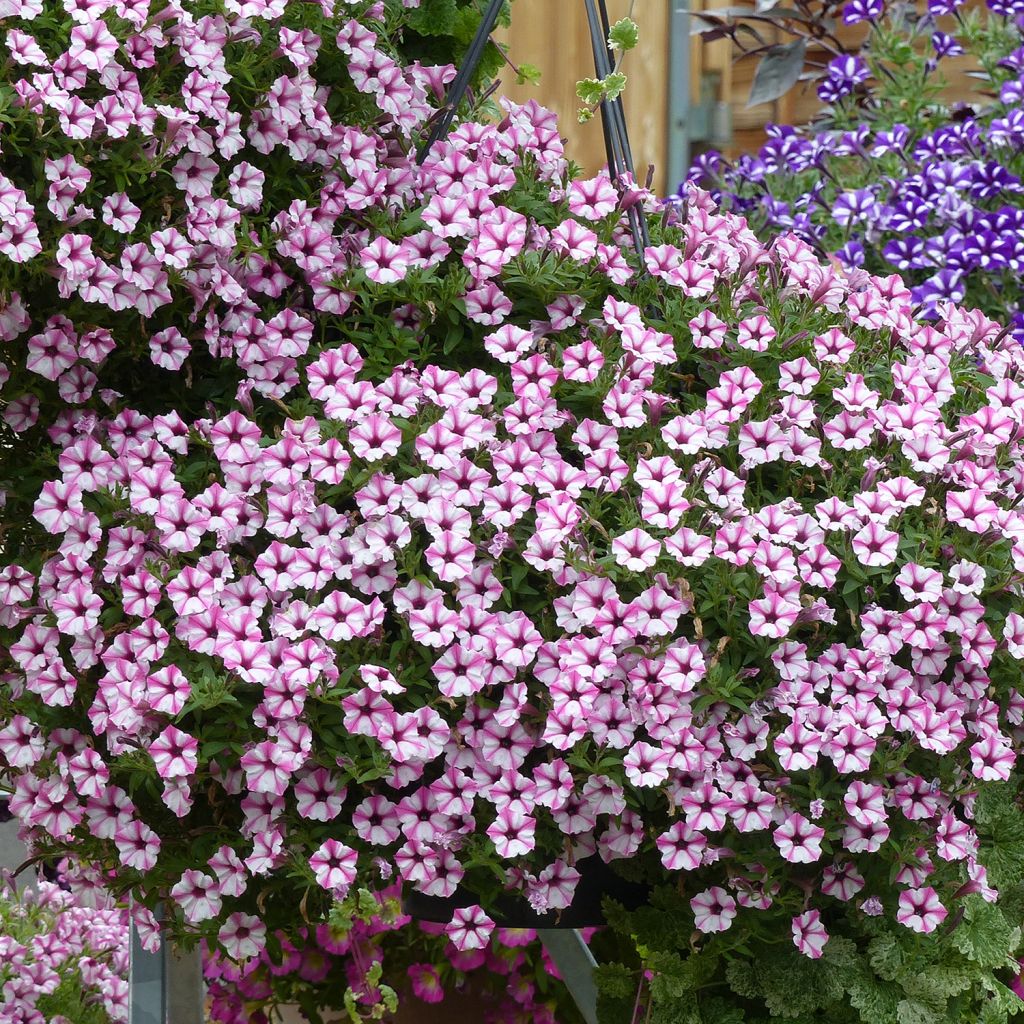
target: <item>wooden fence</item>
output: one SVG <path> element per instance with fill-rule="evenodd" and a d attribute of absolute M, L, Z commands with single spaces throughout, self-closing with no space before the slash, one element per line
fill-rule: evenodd
<path fill-rule="evenodd" d="M 510 59 L 516 64 L 526 62 L 541 69 L 541 84 L 518 86 L 510 68 L 502 76 L 502 91 L 521 103 L 533 97 L 557 113 L 571 160 L 594 172 L 605 165 L 604 146 L 599 117 L 581 125 L 576 118 L 581 104 L 575 93 L 577 80 L 594 76 L 590 36 L 583 3 L 577 0 L 515 0 L 512 9 L 512 26 L 499 37 L 507 44 Z M 669 59 L 668 54 L 668 28 L 671 0 L 634 0 L 633 16 L 640 26 L 640 45 L 626 55 L 622 70 L 629 78 L 623 100 L 638 177 L 642 179 L 649 164 L 655 166 L 655 186 L 662 190 L 667 141 Z M 625 16 L 630 7 L 629 0 L 607 0 L 611 21 Z"/>

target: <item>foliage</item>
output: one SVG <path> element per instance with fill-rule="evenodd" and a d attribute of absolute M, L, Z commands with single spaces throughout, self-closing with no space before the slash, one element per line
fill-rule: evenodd
<path fill-rule="evenodd" d="M 468 993 L 488 1021 L 549 1024 L 574 1022 L 578 1016 L 532 931 L 500 928 L 482 949 L 460 952 L 443 936 L 441 927 L 412 921 L 401 913 L 394 893 L 374 894 L 353 891 L 333 908 L 328 922 L 302 931 L 290 941 L 279 935 L 280 954 L 273 956 L 265 949 L 257 956 L 237 964 L 213 951 L 204 961 L 211 1002 L 211 1018 L 214 1024 L 248 1024 L 259 1012 L 273 1019 L 274 1009 L 284 1004 L 298 1004 L 311 1021 L 346 1019 L 389 1019 L 396 1005 L 449 1003 Z"/>
<path fill-rule="evenodd" d="M 805 958 L 769 929 L 755 927 L 708 938 L 694 932 L 691 941 L 680 943 L 679 931 L 693 926 L 683 898 L 661 904 L 654 913 L 611 912 L 615 928 L 631 938 L 642 952 L 643 981 L 638 968 L 598 971 L 602 1021 L 614 1024 L 629 1020 L 625 1005 L 634 1008 L 634 1019 L 678 1020 L 693 1024 L 763 1024 L 778 1019 L 806 1022 L 825 1019 L 841 1024 L 904 1024 L 909 1021 L 950 1024 L 961 1021 L 1005 1021 L 1024 1010 L 1024 1002 L 1008 987 L 1016 974 L 1020 940 L 1020 901 L 1024 888 L 1019 880 L 1007 888 L 998 907 L 975 895 L 967 895 L 959 918 L 933 935 L 915 935 L 884 920 L 837 904 L 827 918 L 830 937 L 819 960 Z"/>
<path fill-rule="evenodd" d="M 738 61 L 757 60 L 747 107 L 779 100 L 799 83 L 819 82 L 826 91 L 836 70 L 857 65 L 858 53 L 872 48 L 872 40 L 859 33 L 851 38 L 848 33 L 840 37 L 839 3 L 834 0 L 795 0 L 791 3 L 781 3 L 774 0 L 755 1 L 693 11 L 691 15 L 691 35 L 701 35 L 707 42 L 727 38 L 732 42 Z M 856 12 L 876 6 L 879 0 L 851 0 L 842 10 L 842 21 L 851 24 L 863 19 Z M 894 6 L 906 7 L 901 1 Z"/>
<path fill-rule="evenodd" d="M 619 99 L 625 88 L 628 79 L 621 69 L 625 53 L 637 46 L 639 39 L 639 27 L 629 16 L 618 21 L 610 27 L 606 42 L 609 52 L 616 56 L 615 66 L 602 78 L 587 78 L 577 82 L 576 93 L 586 106 L 579 111 L 578 120 L 582 123 L 591 119 L 602 103 L 612 103 Z"/>

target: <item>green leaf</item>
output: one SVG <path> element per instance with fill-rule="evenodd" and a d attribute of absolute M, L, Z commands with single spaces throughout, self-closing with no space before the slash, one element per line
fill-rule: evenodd
<path fill-rule="evenodd" d="M 985 1002 L 979 1021 L 985 1024 L 1005 1024 L 1009 1017 L 1018 1015 L 1024 1008 L 1024 1003 L 1012 990 L 994 979 L 988 979 L 983 984 L 990 994 L 990 998 Z"/>
<path fill-rule="evenodd" d="M 451 329 L 446 336 L 443 345 L 443 350 L 444 354 L 448 355 L 457 348 L 464 338 L 464 331 L 461 325 Z"/>
<path fill-rule="evenodd" d="M 890 981 L 896 978 L 903 966 L 904 960 L 903 950 L 895 935 L 891 933 L 886 933 L 873 939 L 868 946 L 868 958 L 871 966 L 878 975 L 885 979 Z"/>
<path fill-rule="evenodd" d="M 603 996 L 617 999 L 626 998 L 636 993 L 637 979 L 636 972 L 625 965 L 620 963 L 602 963 L 595 969 L 595 979 L 599 993 Z"/>
<path fill-rule="evenodd" d="M 984 967 L 993 968 L 1005 966 L 1021 942 L 1021 929 L 1011 925 L 997 906 L 985 902 L 980 896 L 972 894 L 965 899 L 965 919 L 952 933 L 952 943 L 968 958 Z"/>
<path fill-rule="evenodd" d="M 961 957 L 957 956 L 955 960 L 951 957 L 947 958 L 942 962 L 922 972 L 922 976 L 926 977 L 935 986 L 935 990 L 945 998 L 956 995 L 971 988 L 976 977 L 977 969 L 964 961 Z"/>
<path fill-rule="evenodd" d="M 729 962 L 726 967 L 726 978 L 731 989 L 739 996 L 750 999 L 758 999 L 761 995 L 761 989 L 757 979 L 749 964 L 742 961 L 735 960 Z"/>
<path fill-rule="evenodd" d="M 702 1003 L 701 1009 L 703 1024 L 747 1024 L 747 1019 L 744 1010 L 719 997 L 715 997 Z"/>
<path fill-rule="evenodd" d="M 606 98 L 610 101 L 613 101 L 619 97 L 625 89 L 627 78 L 622 72 L 611 72 L 604 80 Z"/>
<path fill-rule="evenodd" d="M 651 981 L 651 991 L 656 1002 L 678 1001 L 688 992 L 692 992 L 693 984 L 692 972 L 688 970 L 688 963 L 673 951 L 656 951 L 647 958 L 645 965 L 654 975 Z"/>
<path fill-rule="evenodd" d="M 460 18 L 456 0 L 422 0 L 419 8 L 408 12 L 406 16 L 410 27 L 415 31 L 425 36 L 440 36 L 453 35 L 458 31 Z"/>
<path fill-rule="evenodd" d="M 517 67 L 517 84 L 522 85 L 528 84 L 533 85 L 539 85 L 541 80 L 541 71 L 537 66 L 529 63 L 520 63 Z"/>
<path fill-rule="evenodd" d="M 905 992 L 908 998 L 914 1001 L 925 1005 L 934 1012 L 941 1016 L 945 1010 L 947 999 L 942 986 L 934 971 L 922 970 L 908 970 L 901 980 Z"/>
<path fill-rule="evenodd" d="M 862 964 L 860 968 L 846 979 L 847 996 L 851 1005 L 857 1010 L 864 1024 L 896 1024 L 896 1016 L 899 1003 L 898 989 L 895 985 L 881 981 L 874 973 Z"/>
<path fill-rule="evenodd" d="M 591 78 L 578 81 L 576 87 L 576 94 L 583 102 L 591 105 L 595 105 L 601 102 L 605 95 L 605 84 L 600 80 Z"/>
<path fill-rule="evenodd" d="M 611 27 L 608 37 L 608 44 L 611 49 L 616 50 L 627 51 L 634 48 L 638 44 L 639 30 L 638 25 L 631 19 L 627 17 L 618 21 Z"/>
<path fill-rule="evenodd" d="M 942 1019 L 936 1011 L 925 1003 L 909 999 L 900 1000 L 897 1010 L 897 1018 L 898 1024 L 942 1024 Z"/>

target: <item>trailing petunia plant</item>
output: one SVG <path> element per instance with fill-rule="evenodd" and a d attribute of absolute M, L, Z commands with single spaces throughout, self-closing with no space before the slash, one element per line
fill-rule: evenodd
<path fill-rule="evenodd" d="M 981 309 L 1002 323 L 1013 323 L 1015 337 L 1024 340 L 1024 315 L 1019 281 L 1024 253 L 1024 167 L 1020 156 L 1024 139 L 1024 6 L 993 0 L 984 8 L 967 8 L 951 0 L 932 0 L 912 18 L 903 4 L 852 0 L 842 9 L 845 22 L 867 25 L 869 43 L 857 57 L 835 62 L 817 90 L 824 106 L 811 125 L 769 127 L 769 139 L 756 155 L 742 155 L 731 163 L 715 152 L 700 157 L 691 173 L 729 209 L 744 214 L 761 238 L 790 230 L 850 268 L 863 268 L 875 274 L 901 273 L 925 316 L 935 316 L 937 304 L 947 299 Z M 957 66 L 977 76 L 978 94 L 970 103 L 949 103 L 948 83 Z"/>
<path fill-rule="evenodd" d="M 0 890 L 0 1021 L 12 1024 L 117 1024 L 128 1020 L 128 913 L 110 906 L 90 906 L 78 902 L 64 887 L 41 878 L 19 892 L 6 872 Z"/>
<path fill-rule="evenodd" d="M 78 883 L 134 896 L 133 921 L 149 944 L 158 933 L 241 960 L 282 952 L 359 888 L 453 901 L 443 933 L 458 952 L 486 948 L 513 903 L 555 922 L 601 867 L 649 889 L 649 906 L 609 914 L 629 939 L 615 982 L 635 989 L 609 1020 L 641 1011 L 649 987 L 662 1015 L 775 1012 L 757 977 L 725 991 L 765 942 L 811 966 L 890 984 L 870 945 L 877 926 L 926 958 L 953 944 L 987 943 L 983 970 L 926 1004 L 934 1019 L 998 1020 L 1007 1007 L 1020 932 L 999 923 L 1013 913 L 1021 827 L 1013 772 L 1024 734 L 1024 474 L 1024 351 L 997 321 L 945 302 L 923 323 L 901 278 L 845 273 L 792 234 L 766 243 L 697 188 L 667 208 L 630 180 L 580 176 L 566 159 L 553 115 L 538 105 L 502 102 L 498 118 L 463 121 L 428 151 L 422 144 L 450 69 L 400 64 L 392 42 L 404 8 L 324 2 L 154 12 L 16 7 L 14 32 L 68 31 L 67 48 L 15 83 L 15 118 L 42 125 L 29 159 L 110 170 L 108 111 L 128 139 L 181 147 L 168 163 L 104 196 L 80 170 L 70 205 L 34 198 L 55 179 L 25 177 L 7 193 L 29 248 L 3 264 L 7 487 L 0 590 L 6 663 L 0 699 L 1 772 L 35 857 L 75 859 Z M 181 76 L 181 107 L 127 69 L 138 50 Z M 652 244 L 635 251 L 627 211 L 647 214 Z M 850 999 L 864 1020 L 929 1020 L 915 1004 L 871 1017 Z M 68 304 L 33 299 L 42 267 Z"/>

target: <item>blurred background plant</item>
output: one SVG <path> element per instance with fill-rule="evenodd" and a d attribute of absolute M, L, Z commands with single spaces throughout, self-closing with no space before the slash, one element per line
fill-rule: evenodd
<path fill-rule="evenodd" d="M 57 883 L 41 879 L 19 893 L 7 871 L 0 884 L 0 1022 L 15 1024 L 112 1024 L 128 1020 L 128 918 L 126 910 L 85 906 Z"/>
<path fill-rule="evenodd" d="M 1024 258 L 1024 81 L 1023 4 L 992 0 L 987 8 L 969 7 L 958 0 L 928 0 L 927 5 L 887 4 L 880 0 L 849 0 L 847 4 L 801 5 L 784 22 L 798 31 L 827 39 L 836 18 L 866 27 L 859 52 L 838 52 L 824 67 L 796 68 L 796 57 L 771 81 L 784 91 L 802 80 L 814 80 L 824 107 L 814 121 L 801 126 L 769 126 L 769 140 L 758 152 L 729 161 L 716 151 L 700 156 L 689 177 L 709 187 L 725 207 L 745 215 L 753 229 L 764 239 L 790 230 L 848 268 L 878 274 L 901 273 L 927 317 L 946 299 L 979 308 L 1024 338 L 1019 278 Z M 944 100 L 949 65 L 972 61 L 978 96 L 970 105 Z M 748 17 L 782 17 L 775 8 L 761 14 L 735 15 L 713 31 L 727 32 L 741 45 Z"/>
<path fill-rule="evenodd" d="M 443 933 L 443 926 L 414 921 L 401 912 L 397 886 L 383 892 L 355 891 L 335 906 L 329 921 L 302 930 L 297 941 L 281 935 L 277 953 L 263 949 L 249 959 L 236 963 L 220 953 L 205 953 L 205 971 L 210 999 L 209 1013 L 212 1024 L 260 1024 L 278 1019 L 284 1007 L 295 1007 L 312 1022 L 383 1020 L 418 1021 L 436 1019 L 428 1008 L 437 1005 L 441 1020 L 464 1012 L 483 1024 L 575 1024 L 581 1019 L 534 930 L 498 928 L 482 948 L 459 952 Z"/>

